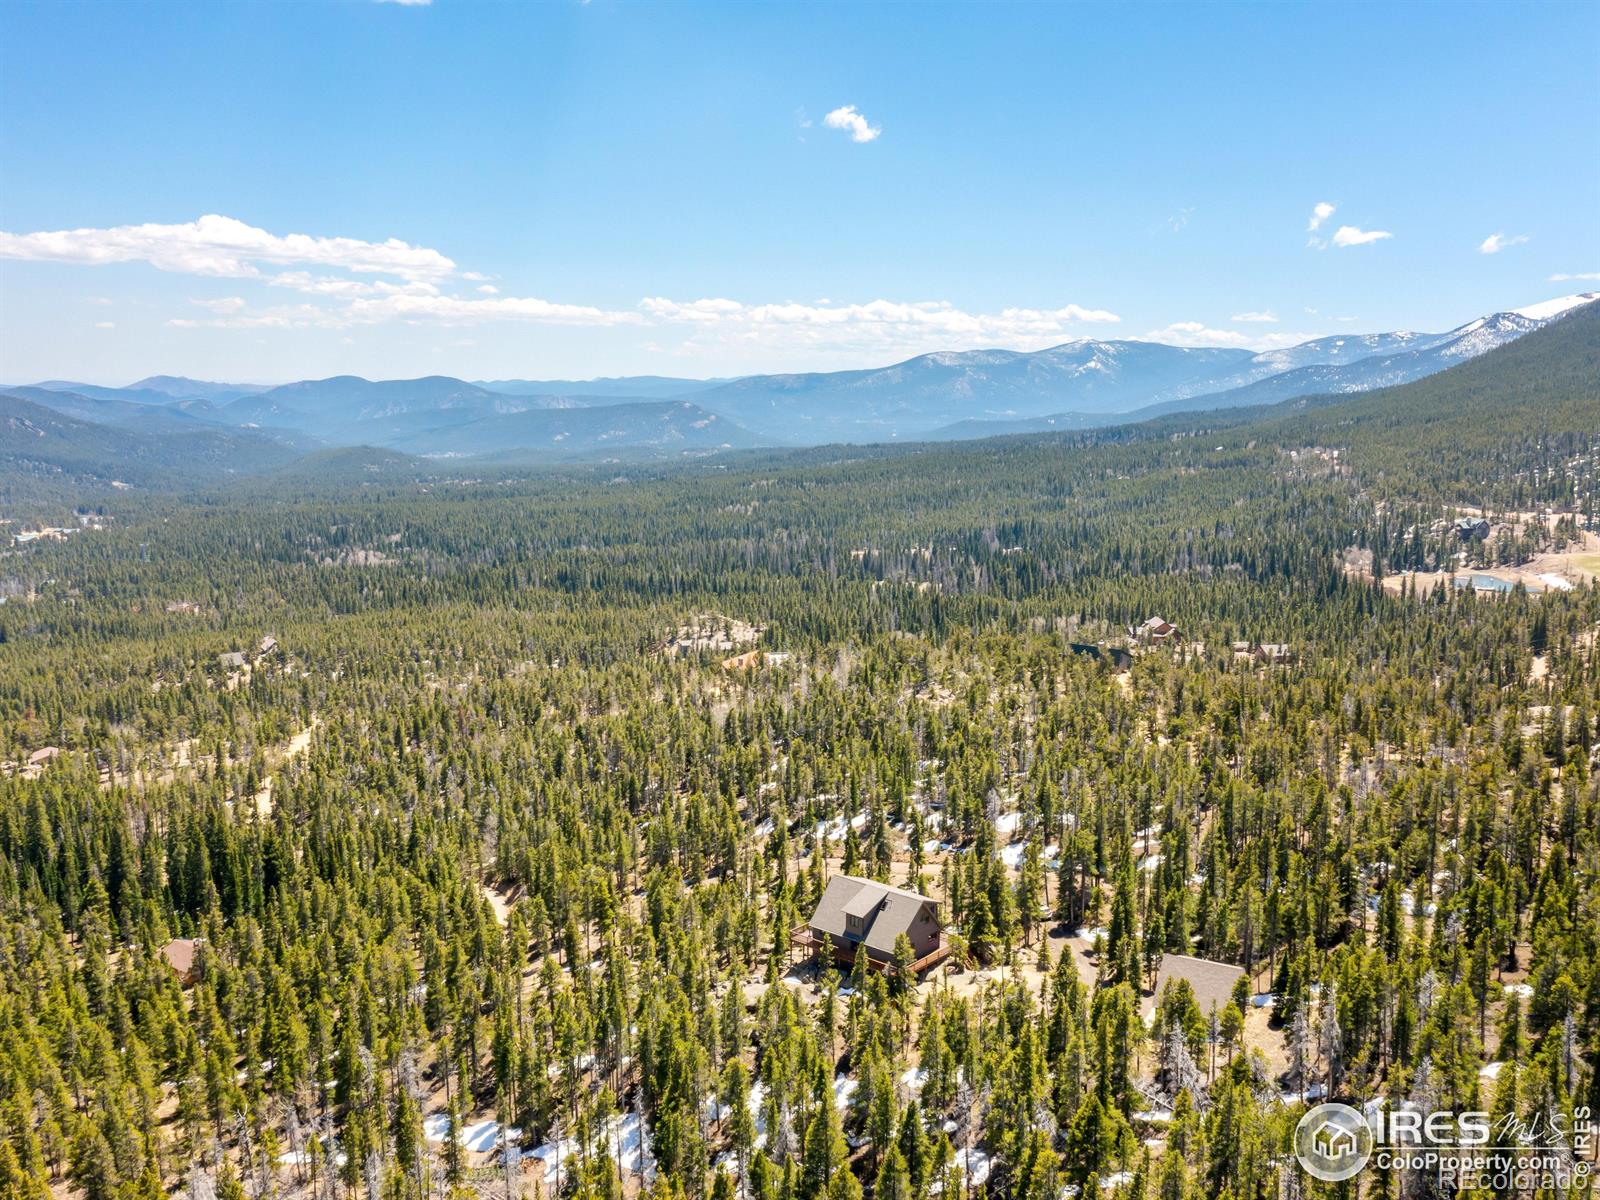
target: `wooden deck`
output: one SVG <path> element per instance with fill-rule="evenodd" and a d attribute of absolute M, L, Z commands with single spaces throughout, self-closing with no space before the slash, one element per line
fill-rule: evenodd
<path fill-rule="evenodd" d="M 852 966 L 857 956 L 855 946 L 845 942 L 834 941 L 824 936 L 819 936 L 807 925 L 801 924 L 792 930 L 791 937 L 792 945 L 812 953 L 819 953 L 831 944 L 836 962 Z M 912 963 L 909 969 L 912 975 L 919 976 L 948 957 L 950 948 L 942 941 L 935 949 Z M 886 974 L 893 970 L 893 963 L 877 959 L 869 953 L 867 959 L 869 968 Z"/>

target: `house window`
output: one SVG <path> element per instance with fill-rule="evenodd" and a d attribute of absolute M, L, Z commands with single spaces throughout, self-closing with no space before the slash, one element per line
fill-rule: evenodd
<path fill-rule="evenodd" d="M 847 928 L 851 930 L 859 930 L 862 925 L 862 920 L 859 915 L 851 914 L 847 914 Z"/>

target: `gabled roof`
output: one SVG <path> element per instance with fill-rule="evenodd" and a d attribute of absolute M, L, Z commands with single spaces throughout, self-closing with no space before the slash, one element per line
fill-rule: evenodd
<path fill-rule="evenodd" d="M 168 942 L 160 949 L 160 953 L 171 969 L 186 979 L 193 969 L 196 948 L 198 943 L 196 939 L 178 938 Z"/>
<path fill-rule="evenodd" d="M 871 914 L 883 900 L 883 895 L 878 889 L 870 887 L 862 887 L 844 904 L 844 911 L 847 916 L 864 918 Z"/>
<path fill-rule="evenodd" d="M 937 903 L 929 897 L 879 882 L 846 875 L 835 875 L 829 880 L 810 923 L 815 932 L 827 934 L 840 944 L 863 944 L 871 951 L 886 957 L 892 954 L 896 937 L 909 932 L 925 908 L 937 920 Z M 849 915 L 862 918 L 862 930 L 851 930 L 846 922 Z"/>
<path fill-rule="evenodd" d="M 1181 978 L 1189 982 L 1201 1012 L 1208 1017 L 1213 1005 L 1220 1011 L 1229 1002 L 1236 980 L 1245 973 L 1243 968 L 1232 964 L 1169 953 L 1162 958 L 1153 995 L 1146 998 L 1144 1006 L 1147 1014 L 1154 1009 L 1169 982 Z"/>

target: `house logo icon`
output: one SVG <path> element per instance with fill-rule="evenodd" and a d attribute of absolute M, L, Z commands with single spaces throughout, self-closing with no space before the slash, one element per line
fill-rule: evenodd
<path fill-rule="evenodd" d="M 1351 1106 L 1339 1103 L 1323 1103 L 1312 1108 L 1302 1117 L 1295 1130 L 1294 1145 L 1297 1159 L 1308 1173 L 1319 1180 L 1336 1182 L 1352 1178 L 1367 1164 L 1373 1150 L 1373 1133 L 1360 1112 Z"/>

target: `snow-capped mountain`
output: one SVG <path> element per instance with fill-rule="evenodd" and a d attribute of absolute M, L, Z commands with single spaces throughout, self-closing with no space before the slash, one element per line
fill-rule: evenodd
<path fill-rule="evenodd" d="M 1091 427 L 1146 419 L 1175 412 L 1205 410 L 1274 403 L 1303 396 L 1358 393 L 1420 379 L 1492 350 L 1600 298 L 1600 292 L 1590 292 L 1480 317 L 1441 334 L 1403 332 L 1324 338 L 1252 356 L 1231 373 L 1174 391 L 1150 393 L 1148 403 L 1117 414 L 1104 414 L 1069 407 L 1044 417 L 989 421 L 969 419 L 931 432 L 940 439 L 980 437 L 996 434 Z"/>
<path fill-rule="evenodd" d="M 1097 413 L 1127 411 L 1158 393 L 1209 390 L 1209 380 L 1230 378 L 1252 357 L 1249 351 L 1220 348 L 1181 348 L 1152 342 L 1079 340 L 1034 353 L 994 350 L 931 353 L 882 368 L 841 372 L 751 376 L 691 396 L 696 402 L 770 436 L 790 442 L 878 441 L 917 436 L 945 423 L 965 418 L 998 419 L 1031 416 L 1066 409 Z"/>
<path fill-rule="evenodd" d="M 1478 318 L 1439 335 L 1377 335 L 1377 339 L 1359 339 L 1379 344 L 1385 339 L 1410 338 L 1410 344 L 1394 343 L 1405 347 L 1340 361 L 1336 355 L 1260 378 L 1252 383 L 1209 393 L 1193 404 L 1156 404 L 1151 413 L 1269 403 L 1306 395 L 1356 393 L 1409 382 L 1471 359 L 1516 339 L 1600 298 L 1600 293 L 1586 293 L 1516 310 L 1505 311 Z M 1292 349 L 1292 353 L 1338 339 L 1322 339 Z"/>
<path fill-rule="evenodd" d="M 1538 321 L 1545 321 L 1564 314 L 1600 298 L 1600 291 L 1592 291 L 1554 299 L 1510 311 L 1515 315 Z"/>
<path fill-rule="evenodd" d="M 1600 292 L 1587 292 L 1482 316 L 1441 334 L 1405 331 L 1329 336 L 1262 353 L 1230 348 L 1186 348 L 1138 340 L 1077 340 L 1033 353 L 991 349 L 929 353 L 880 368 L 700 381 L 646 377 L 580 381 L 509 380 L 480 385 L 449 377 L 378 381 L 346 376 L 266 388 L 154 376 L 122 389 L 54 381 L 25 390 L 25 399 L 78 419 L 193 423 L 270 431 L 277 437 L 311 437 L 334 446 L 370 445 L 422 453 L 486 453 L 525 447 L 692 445 L 697 449 L 772 443 L 793 445 L 988 436 L 1005 433 L 1087 428 L 1142 420 L 1172 412 L 1273 403 L 1301 396 L 1354 393 L 1413 381 L 1476 357 L 1600 299 Z M 579 410 L 608 410 L 612 421 Z"/>

